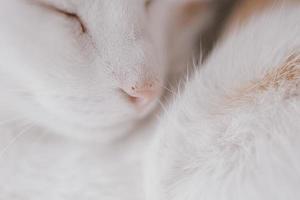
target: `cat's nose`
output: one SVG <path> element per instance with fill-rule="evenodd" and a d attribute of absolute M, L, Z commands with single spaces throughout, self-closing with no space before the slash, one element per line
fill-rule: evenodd
<path fill-rule="evenodd" d="M 162 88 L 161 90 L 161 86 L 160 86 L 156 83 L 148 82 L 150 83 L 145 83 L 141 85 L 130 85 L 126 87 L 126 86 L 121 88 L 122 92 L 126 95 L 127 100 L 132 104 L 138 109 L 143 109 L 157 100 L 161 94 Z"/>

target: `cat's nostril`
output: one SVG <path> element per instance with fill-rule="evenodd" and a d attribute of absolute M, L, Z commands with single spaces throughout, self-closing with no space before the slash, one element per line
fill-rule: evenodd
<path fill-rule="evenodd" d="M 152 84 L 144 84 L 144 85 L 139 87 L 135 86 L 127 87 L 122 87 L 121 90 L 126 96 L 127 100 L 132 104 L 139 109 L 142 109 L 156 100 L 159 96 L 161 92 L 161 90 L 159 87 L 155 87 L 155 85 L 151 83 Z"/>

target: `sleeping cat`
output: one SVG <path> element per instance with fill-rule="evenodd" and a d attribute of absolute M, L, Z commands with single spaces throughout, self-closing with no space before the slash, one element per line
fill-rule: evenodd
<path fill-rule="evenodd" d="M 2 99 L 1 106 L 15 108 L 16 115 L 21 115 L 37 123 L 51 128 L 56 132 L 81 139 L 104 140 L 124 134 L 133 127 L 135 122 L 149 112 L 162 92 L 162 85 L 164 81 L 164 71 L 154 47 L 151 43 L 151 38 L 146 26 L 146 15 L 143 1 L 136 1 L 130 8 L 131 3 L 123 1 L 90 1 L 86 2 L 77 0 L 69 1 L 43 0 L 17 0 L 9 1 L 2 0 L 1 5 L 1 47 L 0 51 L 1 69 L 1 90 L 7 97 Z M 110 134 L 105 134 L 102 130 L 109 130 Z M 124 8 L 132 9 L 128 11 Z"/>
<path fill-rule="evenodd" d="M 127 200 L 141 199 L 140 158 L 147 140 L 147 133 L 152 130 L 152 120 L 158 107 L 158 102 L 164 87 L 169 69 L 165 64 L 164 50 L 159 45 L 158 38 L 163 38 L 164 31 L 157 28 L 165 28 L 159 25 L 160 20 L 152 17 L 168 9 L 166 4 L 162 4 L 161 10 L 152 9 L 161 1 L 134 0 L 0 0 L 0 148 L 0 199 L 11 200 L 50 200 L 69 199 L 76 200 L 91 199 L 111 200 L 120 199 Z M 186 6 L 191 1 L 186 1 L 179 6 Z"/>
<path fill-rule="evenodd" d="M 297 200 L 300 196 L 300 61 L 300 6 L 279 4 L 273 6 L 262 14 L 251 18 L 246 25 L 234 32 L 217 47 L 205 64 L 185 86 L 185 91 L 178 96 L 163 118 L 148 156 L 146 167 L 146 180 L 147 200 L 279 200 Z"/>

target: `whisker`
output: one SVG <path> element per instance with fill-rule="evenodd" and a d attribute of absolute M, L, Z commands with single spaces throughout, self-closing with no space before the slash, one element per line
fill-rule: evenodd
<path fill-rule="evenodd" d="M 5 146 L 4 147 L 0 152 L 0 159 L 2 159 L 5 154 L 11 146 L 12 146 L 16 143 L 18 139 L 30 130 L 33 126 L 31 123 L 29 124 L 27 125 L 29 126 L 27 126 L 16 135 L 9 143 Z"/>
<path fill-rule="evenodd" d="M 171 93 L 172 95 L 176 95 L 176 93 L 167 87 L 166 86 L 162 86 L 165 90 Z"/>
<path fill-rule="evenodd" d="M 161 107 L 164 111 L 165 112 L 167 112 L 167 109 L 161 100 L 158 100 L 158 102 Z"/>

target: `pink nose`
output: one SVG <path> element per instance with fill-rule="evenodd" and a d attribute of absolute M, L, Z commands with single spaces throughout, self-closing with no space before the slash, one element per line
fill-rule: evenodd
<path fill-rule="evenodd" d="M 161 91 L 160 87 L 156 84 L 151 83 L 147 83 L 140 86 L 135 86 L 137 85 L 126 87 L 124 87 L 121 89 L 125 94 L 128 99 L 129 102 L 139 109 L 142 109 L 146 107 L 153 102 L 158 98 L 161 92 Z"/>

